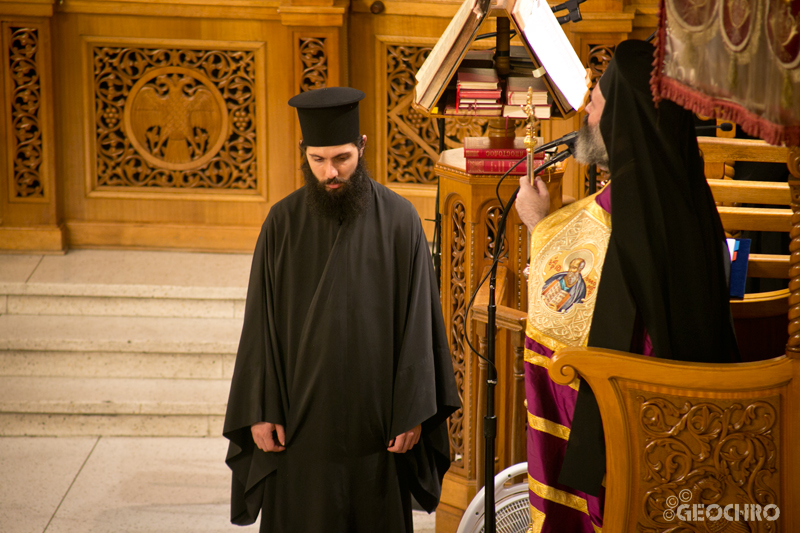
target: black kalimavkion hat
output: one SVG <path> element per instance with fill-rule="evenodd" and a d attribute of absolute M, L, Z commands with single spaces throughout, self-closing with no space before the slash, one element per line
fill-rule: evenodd
<path fill-rule="evenodd" d="M 311 90 L 292 97 L 289 101 L 289 105 L 297 109 L 304 143 L 308 146 L 320 147 L 325 146 L 336 146 L 354 142 L 359 138 L 359 127 L 358 102 L 364 98 L 365 94 L 359 90 L 347 87 L 332 87 Z"/>

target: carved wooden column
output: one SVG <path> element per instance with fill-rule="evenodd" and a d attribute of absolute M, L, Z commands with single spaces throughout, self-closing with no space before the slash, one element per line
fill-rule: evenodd
<path fill-rule="evenodd" d="M 786 350 L 787 357 L 800 359 L 800 147 L 795 147 L 790 151 L 787 163 L 791 174 L 788 180 L 791 192 L 791 206 L 793 213 L 791 221 L 790 242 L 790 272 L 789 323 L 788 329 L 789 337 Z"/>
<path fill-rule="evenodd" d="M 482 273 L 491 263 L 497 248 L 495 239 L 501 208 L 494 192 L 500 176 L 472 175 L 466 173 L 462 149 L 444 151 L 435 168 L 440 184 L 440 211 L 442 215 L 442 305 L 462 407 L 451 417 L 449 430 L 452 458 L 451 468 L 445 478 L 441 503 L 437 511 L 437 533 L 455 531 L 464 510 L 482 484 L 479 452 L 482 447 L 482 407 L 479 358 L 469 349 L 466 336 L 477 350 L 479 339 L 470 317 L 466 315 L 466 306 L 479 283 Z M 497 471 L 510 465 L 513 454 L 512 435 L 509 425 L 515 401 L 513 393 L 514 371 L 513 357 L 509 357 L 509 332 L 501 330 L 496 343 L 496 359 L 498 382 L 495 413 L 498 418 L 497 454 L 496 467 Z M 506 268 L 505 279 L 498 278 L 498 286 L 504 282 L 506 288 L 496 303 L 518 310 L 527 309 L 527 285 L 522 272 L 527 264 L 527 231 L 513 210 L 507 224 L 504 252 L 500 264 Z M 498 192 L 505 203 L 518 186 L 518 176 L 505 179 Z"/>
<path fill-rule="evenodd" d="M 0 250 L 61 251 L 65 245 L 64 233 L 59 223 L 55 177 L 52 60 L 50 21 L 53 15 L 53 0 L 41 0 L 23 3 L 0 2 L 0 21 L 2 37 L 3 85 L 0 125 L 3 129 L 0 163 Z"/>

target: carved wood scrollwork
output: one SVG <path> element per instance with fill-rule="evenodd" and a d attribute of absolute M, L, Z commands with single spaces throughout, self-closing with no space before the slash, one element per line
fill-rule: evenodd
<path fill-rule="evenodd" d="M 740 401 L 688 399 L 684 397 L 637 396 L 639 433 L 644 438 L 642 514 L 637 529 L 643 533 L 682 531 L 702 533 L 729 531 L 775 532 L 777 523 L 764 517 L 757 521 L 754 511 L 755 507 L 780 506 L 777 497 L 780 480 L 778 459 L 780 402 L 779 396 Z"/>
<path fill-rule="evenodd" d="M 600 77 L 605 71 L 612 57 L 613 57 L 616 45 L 604 45 L 590 44 L 587 60 L 587 67 L 589 68 L 593 88 Z"/>
<path fill-rule="evenodd" d="M 97 186 L 105 188 L 137 188 L 160 189 L 189 188 L 224 190 L 253 190 L 257 189 L 255 60 L 253 51 L 160 49 L 108 46 L 92 46 L 93 58 Z"/>
<path fill-rule="evenodd" d="M 484 257 L 490 261 L 494 260 L 497 232 L 500 219 L 502 215 L 502 208 L 499 206 L 492 206 L 487 209 L 485 217 L 486 225 L 486 245 L 484 251 Z M 508 260 L 508 249 L 509 249 L 507 237 L 504 237 L 501 260 Z"/>
<path fill-rule="evenodd" d="M 327 39 L 323 37 L 301 37 L 299 40 L 299 48 L 300 60 L 303 70 L 301 75 L 300 92 L 304 92 L 315 89 L 327 87 L 328 77 L 328 64 Z"/>
<path fill-rule="evenodd" d="M 11 133 L 13 168 L 13 199 L 44 199 L 44 187 L 41 167 L 43 163 L 43 145 L 40 119 L 41 105 L 41 91 L 38 59 L 39 49 L 39 32 L 36 28 L 11 26 L 9 44 L 9 69 L 11 100 Z"/>
<path fill-rule="evenodd" d="M 430 47 L 390 44 L 386 46 L 387 76 L 386 94 L 387 136 L 386 140 L 387 182 L 435 184 L 437 180 L 433 170 L 433 165 L 438 153 L 438 132 L 435 120 L 425 116 L 412 107 L 415 80 L 414 75 L 424 62 L 431 49 Z M 445 148 L 453 148 L 461 146 L 464 136 L 483 136 L 489 121 L 483 119 L 472 119 L 468 117 L 459 117 L 445 120 Z"/>
<path fill-rule="evenodd" d="M 466 211 L 463 203 L 458 201 L 453 204 L 451 221 L 453 237 L 451 249 L 450 289 L 451 297 L 450 340 L 454 371 L 460 402 L 464 406 L 465 366 L 466 348 L 465 344 L 466 326 L 466 294 L 467 284 L 465 262 L 467 250 L 466 229 Z M 464 454 L 463 435 L 463 407 L 457 410 L 450 418 L 448 430 L 451 450 L 451 460 L 460 465 Z"/>

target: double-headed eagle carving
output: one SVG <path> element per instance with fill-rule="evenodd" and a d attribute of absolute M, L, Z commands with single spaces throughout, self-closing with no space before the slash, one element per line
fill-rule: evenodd
<path fill-rule="evenodd" d="M 131 114 L 131 124 L 132 132 L 140 144 L 149 151 L 151 155 L 167 163 L 185 164 L 200 158 L 213 147 L 220 135 L 223 123 L 219 103 L 209 89 L 190 76 L 173 73 L 155 77 L 154 86 L 148 84 L 142 88 L 132 101 Z"/>

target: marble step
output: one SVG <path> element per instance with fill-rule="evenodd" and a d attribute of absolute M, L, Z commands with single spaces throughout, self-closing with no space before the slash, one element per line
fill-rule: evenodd
<path fill-rule="evenodd" d="M 230 379 L 242 326 L 242 319 L 200 318 L 105 317 L 7 315 L 0 316 L 0 376 L 54 376 L 77 377 L 182 378 Z"/>
<path fill-rule="evenodd" d="M 221 434 L 230 383 L 228 379 L 147 379 L 111 378 L 31 377 L 0 377 L 0 436 L 80 436 L 93 435 L 116 436 L 217 436 Z"/>
<path fill-rule="evenodd" d="M 43 315 L 216 318 L 242 318 L 251 258 L 242 254 L 195 254 L 191 253 L 77 250 L 62 256 L 24 256 L 0 255 L 0 314 Z"/>
<path fill-rule="evenodd" d="M 197 297 L 207 291 L 197 291 L 189 297 L 170 297 L 162 295 L 148 296 L 133 296 L 129 294 L 114 296 L 100 296 L 41 294 L 5 294 L 5 310 L 0 300 L 0 314 L 27 315 L 109 316 L 132 317 L 222 318 L 243 318 L 244 297 L 203 298 Z M 142 292 L 154 292 L 151 287 L 145 287 Z M 46 292 L 41 286 L 32 288 Z"/>

